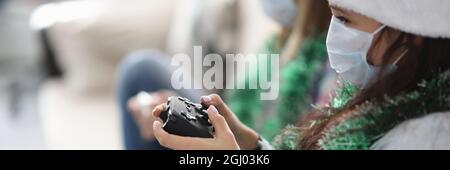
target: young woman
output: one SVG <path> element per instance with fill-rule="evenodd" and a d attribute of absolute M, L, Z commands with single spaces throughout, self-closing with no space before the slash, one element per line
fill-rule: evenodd
<path fill-rule="evenodd" d="M 342 86 L 337 95 L 330 104 L 330 107 L 319 109 L 314 112 L 321 116 L 300 127 L 289 127 L 279 133 L 275 140 L 275 148 L 288 149 L 450 149 L 450 26 L 447 21 L 450 16 L 448 8 L 450 1 L 402 0 L 391 1 L 381 0 L 328 0 L 333 15 L 326 42 L 331 67 L 343 78 Z M 163 130 L 161 120 L 154 121 L 153 128 L 156 137 L 162 145 L 174 149 L 267 149 L 270 145 L 253 130 L 244 125 L 218 96 L 213 94 L 201 97 L 202 103 L 209 105 L 208 114 L 215 129 L 215 137 L 210 139 L 185 137 L 169 134 Z M 165 105 L 156 106 L 153 113 L 157 118 Z"/>

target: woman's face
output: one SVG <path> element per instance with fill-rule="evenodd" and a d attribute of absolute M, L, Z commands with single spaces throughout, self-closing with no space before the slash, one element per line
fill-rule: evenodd
<path fill-rule="evenodd" d="M 334 16 L 347 26 L 361 31 L 372 33 L 382 26 L 382 24 L 371 18 L 362 15 L 355 12 L 337 7 L 330 4 L 330 8 L 332 12 L 333 16 Z M 370 49 L 368 53 L 368 62 L 374 65 L 381 65 L 383 61 L 384 54 L 396 38 L 400 35 L 399 31 L 393 30 L 395 31 L 390 31 L 386 34 L 379 33 L 375 35 L 374 40 Z M 392 60 L 387 63 L 392 63 L 396 60 L 395 56 Z"/>

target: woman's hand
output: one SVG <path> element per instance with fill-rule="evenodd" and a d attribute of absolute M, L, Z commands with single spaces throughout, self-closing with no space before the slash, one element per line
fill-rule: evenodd
<path fill-rule="evenodd" d="M 222 100 L 218 94 L 212 94 L 207 96 L 202 96 L 201 100 L 202 104 L 208 107 L 208 111 L 209 117 L 215 129 L 214 122 L 219 122 L 219 126 L 221 126 L 222 120 L 224 120 L 226 127 L 230 130 L 234 137 L 233 137 L 239 146 L 240 149 L 247 149 L 245 150 L 255 149 L 257 146 L 257 142 L 260 136 L 253 130 L 244 125 L 228 107 Z M 204 148 L 200 146 L 206 141 L 211 142 L 216 142 L 214 145 L 223 143 L 222 139 L 229 142 L 229 139 L 219 134 L 216 128 L 216 137 L 213 139 L 194 139 L 190 142 L 200 142 L 199 149 L 215 149 L 213 148 Z M 159 117 L 160 113 L 164 110 L 165 104 L 159 106 L 154 110 L 153 114 L 155 117 Z M 163 138 L 168 135 L 171 136 L 175 136 L 166 133 L 163 129 L 161 132 Z M 214 113 L 211 117 L 211 111 L 215 111 L 217 110 L 219 114 L 215 115 Z M 158 129 L 159 127 L 158 123 L 155 123 L 154 128 Z M 186 140 L 186 137 L 182 137 L 178 140 Z M 185 147 L 189 145 L 181 145 L 181 147 Z M 218 120 L 212 120 L 217 117 Z M 225 134 L 229 133 L 224 130 Z M 160 139 L 157 137 L 159 141 Z M 156 130 L 155 134 L 156 136 Z"/>
<path fill-rule="evenodd" d="M 160 119 L 156 120 L 153 124 L 153 129 L 155 136 L 161 145 L 172 149 L 179 150 L 239 150 L 240 148 L 235 139 L 234 135 L 228 125 L 223 116 L 219 114 L 217 110 L 214 106 L 210 106 L 207 110 L 208 115 L 211 122 L 215 130 L 214 138 L 207 138 L 185 137 L 170 134 L 165 131 L 162 127 L 162 120 Z M 166 105 L 164 104 L 158 106 L 154 109 L 153 113 L 155 117 L 159 117 L 160 113 L 165 110 Z"/>
<path fill-rule="evenodd" d="M 252 129 L 248 127 L 239 120 L 239 119 L 223 101 L 219 95 L 215 94 L 213 94 L 206 96 L 202 96 L 201 99 L 202 104 L 207 105 L 205 106 L 210 106 L 212 105 L 216 107 L 219 112 L 226 120 L 230 128 L 234 134 L 238 143 L 241 148 L 241 149 L 250 150 L 257 148 L 257 142 L 259 138 L 259 134 L 257 133 Z"/>
<path fill-rule="evenodd" d="M 128 104 L 128 108 L 136 121 L 137 124 L 142 138 L 147 140 L 151 140 L 155 139 L 153 131 L 153 122 L 156 120 L 152 113 L 152 110 L 158 105 L 166 102 L 168 97 L 177 95 L 176 94 L 176 93 L 172 91 L 166 90 L 163 90 L 151 93 L 150 93 L 146 100 L 141 102 L 145 102 L 146 103 L 141 103 L 138 98 L 138 95 L 129 99 Z"/>

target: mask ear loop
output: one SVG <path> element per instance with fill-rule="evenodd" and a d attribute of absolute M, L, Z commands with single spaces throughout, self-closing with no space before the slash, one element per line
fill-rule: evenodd
<path fill-rule="evenodd" d="M 372 35 L 375 35 L 382 31 L 385 27 L 386 29 L 386 25 L 383 25 L 381 26 L 372 33 Z"/>
<path fill-rule="evenodd" d="M 367 63 L 370 67 L 370 65 L 367 61 L 367 55 L 368 55 L 367 53 L 369 50 L 369 49 L 373 42 L 372 42 L 374 39 L 375 35 L 376 35 L 381 32 L 385 27 L 386 29 L 386 25 L 383 25 L 378 28 L 372 33 L 371 32 L 370 38 L 371 36 L 370 41 L 372 41 L 368 44 L 367 45 L 366 50 L 367 48 L 367 51 L 366 54 L 361 55 L 365 57 L 364 58 L 362 58 L 366 60 L 366 65 Z"/>
<path fill-rule="evenodd" d="M 407 49 L 403 52 L 402 53 L 400 56 L 400 57 L 397 58 L 393 63 L 393 65 L 397 65 L 397 64 L 404 56 L 408 51 L 408 49 Z"/>

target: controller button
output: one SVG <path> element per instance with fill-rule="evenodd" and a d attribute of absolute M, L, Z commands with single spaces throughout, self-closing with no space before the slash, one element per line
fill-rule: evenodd
<path fill-rule="evenodd" d="M 183 112 L 185 111 L 181 111 L 180 114 L 186 118 L 188 120 L 196 120 L 196 118 L 190 114 L 188 113 Z"/>
<path fill-rule="evenodd" d="M 198 110 L 200 110 L 204 107 L 200 104 L 195 104 L 194 107 Z"/>
<path fill-rule="evenodd" d="M 188 99 L 187 98 L 179 97 L 177 98 L 181 101 L 188 101 Z"/>
<path fill-rule="evenodd" d="M 186 118 L 189 120 L 196 120 L 196 117 L 193 116 L 189 114 L 186 114 Z"/>

